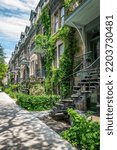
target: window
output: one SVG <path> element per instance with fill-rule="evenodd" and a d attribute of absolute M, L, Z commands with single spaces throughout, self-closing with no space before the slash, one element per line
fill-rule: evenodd
<path fill-rule="evenodd" d="M 55 32 L 57 32 L 59 27 L 59 20 L 58 11 L 55 15 Z"/>
<path fill-rule="evenodd" d="M 64 44 L 63 43 L 58 45 L 57 46 L 57 47 L 55 51 L 54 59 L 53 63 L 54 67 L 59 68 L 59 64 L 60 58 L 62 55 L 64 51 Z"/>
<path fill-rule="evenodd" d="M 53 33 L 56 33 L 60 27 L 62 27 L 64 24 L 64 7 L 62 7 L 62 8 L 57 10 L 53 17 L 52 25 L 53 27 Z"/>
<path fill-rule="evenodd" d="M 64 51 L 64 47 L 63 42 L 62 44 L 58 46 L 58 54 L 59 60 Z"/>
<path fill-rule="evenodd" d="M 35 46 L 35 42 L 32 42 L 31 45 L 31 51 L 34 50 Z"/>
<path fill-rule="evenodd" d="M 34 61 L 32 61 L 31 64 L 31 75 L 34 75 Z"/>
<path fill-rule="evenodd" d="M 63 6 L 60 10 L 60 26 L 61 28 L 64 24 L 64 8 Z"/>
<path fill-rule="evenodd" d="M 46 35 L 46 31 L 44 25 L 42 28 L 42 34 L 45 35 Z"/>
<path fill-rule="evenodd" d="M 54 57 L 55 55 L 54 60 L 53 64 L 55 68 L 56 66 L 57 68 L 57 48 L 55 51 Z"/>

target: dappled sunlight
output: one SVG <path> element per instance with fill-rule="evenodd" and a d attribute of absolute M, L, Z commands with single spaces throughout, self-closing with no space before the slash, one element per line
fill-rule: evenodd
<path fill-rule="evenodd" d="M 1 96 L 2 93 L 0 93 L 0 149 L 7 150 L 29 150 L 27 149 L 36 150 L 73 150 L 72 146 L 67 142 L 64 140 L 55 132 L 47 126 L 41 121 L 37 118 L 31 113 L 23 109 L 22 109 L 9 99 L 10 103 L 9 101 L 8 106 L 6 102 L 4 104 L 3 102 L 3 97 L 7 99 L 7 95 Z"/>

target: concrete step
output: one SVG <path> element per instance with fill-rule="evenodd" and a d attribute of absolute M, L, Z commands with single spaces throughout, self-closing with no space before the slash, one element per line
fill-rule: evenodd
<path fill-rule="evenodd" d="M 54 117 L 58 117 L 61 116 L 59 117 L 66 115 L 62 112 L 58 112 L 54 114 Z"/>
<path fill-rule="evenodd" d="M 51 115 L 52 118 L 59 121 L 62 120 L 66 120 L 67 119 L 68 121 L 69 115 L 68 117 L 67 112 L 56 112 L 58 113 L 53 113 L 55 114 Z"/>
<path fill-rule="evenodd" d="M 57 111 L 57 107 L 55 105 L 53 108 L 53 111 Z"/>
<path fill-rule="evenodd" d="M 61 109 L 62 111 L 65 107 L 65 105 L 60 103 L 61 104 L 57 103 L 56 102 L 55 107 L 57 107 L 57 109 Z"/>
<path fill-rule="evenodd" d="M 88 73 L 91 75 L 98 74 L 100 74 L 100 72 L 96 71 L 92 71 Z"/>
<path fill-rule="evenodd" d="M 73 94 L 72 93 L 71 98 L 78 98 L 79 96 L 79 94 Z"/>
<path fill-rule="evenodd" d="M 80 81 L 82 82 L 88 82 L 99 81 L 101 79 L 99 78 L 85 78 Z"/>
<path fill-rule="evenodd" d="M 79 91 L 80 90 L 73 90 L 73 94 L 77 94 Z"/>
<path fill-rule="evenodd" d="M 58 112 L 63 110 L 55 106 L 53 109 L 53 113 L 57 113 Z"/>
<path fill-rule="evenodd" d="M 100 82 L 98 81 L 92 81 L 94 82 L 90 81 L 92 82 L 88 82 L 84 81 L 86 82 L 79 82 L 78 85 L 83 86 L 83 85 L 90 86 L 88 85 L 92 86 L 100 84 Z"/>
<path fill-rule="evenodd" d="M 89 91 L 84 90 L 86 91 L 81 91 L 81 94 L 92 93 L 92 91 L 87 90 Z"/>
<path fill-rule="evenodd" d="M 90 89 L 96 89 L 96 86 L 86 86 L 86 90 L 87 88 Z"/>
<path fill-rule="evenodd" d="M 60 103 L 55 103 L 56 106 L 63 106 L 64 108 L 64 104 Z"/>
<path fill-rule="evenodd" d="M 63 108 L 65 109 L 53 109 L 53 113 L 55 114 L 56 113 L 65 113 L 67 110 L 67 108 Z"/>
<path fill-rule="evenodd" d="M 72 103 L 74 101 L 70 99 L 64 99 L 60 101 L 63 103 Z"/>
<path fill-rule="evenodd" d="M 96 74 L 92 75 L 86 75 L 85 77 L 86 79 L 89 78 L 87 79 L 94 78 L 99 78 L 101 76 L 99 74 Z"/>
<path fill-rule="evenodd" d="M 78 90 L 82 87 L 80 86 L 73 86 L 74 91 L 75 90 Z"/>

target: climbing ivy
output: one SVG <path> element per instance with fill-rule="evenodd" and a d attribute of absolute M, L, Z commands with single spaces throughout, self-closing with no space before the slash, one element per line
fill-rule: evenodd
<path fill-rule="evenodd" d="M 46 53 L 48 45 L 48 39 L 46 35 L 38 34 L 35 38 L 36 47 L 35 50 L 36 53 Z"/>
<path fill-rule="evenodd" d="M 76 43 L 74 33 L 75 35 L 75 29 L 65 26 L 59 30 L 56 34 L 49 39 L 49 45 L 48 49 L 47 60 L 46 67 L 47 75 L 45 83 L 46 88 L 47 92 L 52 92 L 53 90 L 53 83 L 55 86 L 59 85 L 62 92 L 62 96 L 65 97 L 70 93 L 70 79 L 65 77 L 68 77 L 71 73 L 72 75 L 73 58 L 75 53 L 76 47 Z M 64 44 L 64 52 L 60 59 L 59 66 L 59 68 L 52 68 L 52 63 L 54 59 L 55 56 L 54 56 L 56 48 L 55 46 L 57 41 L 57 40 L 61 40 Z"/>
<path fill-rule="evenodd" d="M 75 52 L 76 49 L 77 51 L 77 47 L 75 37 L 75 29 L 67 26 L 65 26 L 59 29 L 57 33 L 52 36 L 51 35 L 51 17 L 49 13 L 49 9 L 48 4 L 42 11 L 42 13 L 38 21 L 42 21 L 41 22 L 45 29 L 46 33 L 45 35 L 37 35 L 36 38 L 36 45 L 38 48 L 38 45 L 43 52 L 44 47 L 46 50 L 45 56 L 46 60 L 46 65 L 45 63 L 46 72 L 45 87 L 47 95 L 48 94 L 50 94 L 54 92 L 54 87 L 60 86 L 60 91 L 62 91 L 62 94 L 65 98 L 70 92 L 70 79 L 65 77 L 68 77 L 71 73 L 72 75 L 73 59 Z M 53 62 L 55 58 L 56 44 L 57 40 L 61 40 L 63 42 L 64 46 L 64 52 L 61 57 L 59 63 L 59 68 L 56 68 L 52 66 L 52 62 Z M 42 42 L 46 39 L 47 39 L 46 42 Z"/>
<path fill-rule="evenodd" d="M 42 13 L 39 19 L 43 25 L 46 31 L 45 33 L 49 38 L 51 34 L 51 18 L 49 9 L 48 5 L 47 5 L 43 8 Z"/>
<path fill-rule="evenodd" d="M 66 10 L 67 15 L 68 15 L 72 12 L 73 12 L 74 9 L 81 4 L 83 0 L 64 0 L 64 6 Z"/>

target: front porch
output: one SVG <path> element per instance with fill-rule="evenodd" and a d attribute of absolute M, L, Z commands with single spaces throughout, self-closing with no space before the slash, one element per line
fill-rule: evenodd
<path fill-rule="evenodd" d="M 71 91 L 67 99 L 64 99 L 64 97 L 62 97 L 62 89 L 60 93 L 61 97 L 61 101 L 59 105 L 58 102 L 52 112 L 52 115 L 59 115 L 57 114 L 62 113 L 66 114 L 67 108 L 70 107 L 77 109 L 81 111 L 92 111 L 95 115 L 95 113 L 99 115 L 100 109 L 100 17 L 99 19 L 100 13 L 100 5 L 99 0 L 86 0 L 77 7 L 74 12 L 71 13 L 66 20 L 65 23 L 67 25 L 74 28 L 78 31 L 79 39 L 81 40 L 82 46 L 82 55 L 79 57 L 75 58 L 78 62 L 81 58 L 81 60 L 78 66 L 75 67 L 72 74 L 71 74 L 62 81 L 61 82 L 61 86 L 62 88 L 62 83 L 66 79 L 70 81 L 70 85 L 71 85 L 70 89 Z"/>

